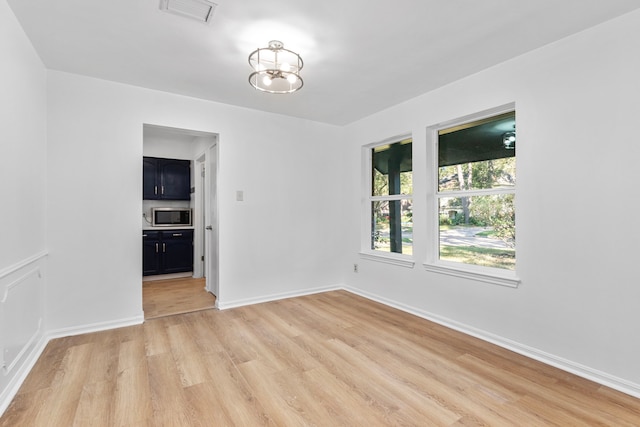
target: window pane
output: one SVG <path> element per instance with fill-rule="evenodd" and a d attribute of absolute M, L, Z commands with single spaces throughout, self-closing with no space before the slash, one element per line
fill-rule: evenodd
<path fill-rule="evenodd" d="M 438 173 L 438 192 L 482 189 L 505 188 L 515 187 L 515 169 L 516 161 L 515 157 L 504 158 L 440 167 Z"/>
<path fill-rule="evenodd" d="M 439 258 L 443 260 L 490 267 L 515 270 L 515 202 L 513 194 L 496 195 L 453 198 L 444 197 L 439 199 L 439 237 L 440 241 Z"/>
<path fill-rule="evenodd" d="M 440 130 L 438 136 L 439 191 L 458 190 L 485 189 L 503 187 L 513 187 L 515 183 L 515 160 L 516 152 L 515 111 Z"/>
<path fill-rule="evenodd" d="M 377 196 L 407 194 L 412 194 L 412 143 L 410 138 L 399 142 L 383 146 L 376 147 L 372 149 L 372 195 Z"/>
<path fill-rule="evenodd" d="M 376 201 L 372 202 L 372 226 L 371 249 L 375 250 L 407 254 L 412 254 L 413 225 L 412 220 L 412 200 L 406 200 L 388 201 Z"/>

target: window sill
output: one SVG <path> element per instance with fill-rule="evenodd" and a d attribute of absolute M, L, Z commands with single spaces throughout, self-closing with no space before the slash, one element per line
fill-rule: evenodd
<path fill-rule="evenodd" d="M 409 268 L 413 268 L 415 264 L 414 260 L 401 255 L 393 255 L 389 253 L 360 252 L 359 254 L 360 258 L 372 261 L 385 263 L 404 267 Z"/>
<path fill-rule="evenodd" d="M 492 284 L 514 288 L 517 288 L 522 281 L 512 272 L 505 271 L 505 273 L 496 272 L 496 273 L 482 271 L 482 272 L 474 270 L 470 268 L 463 268 L 439 264 L 425 263 L 423 265 L 426 270 L 432 272 L 479 281 Z"/>

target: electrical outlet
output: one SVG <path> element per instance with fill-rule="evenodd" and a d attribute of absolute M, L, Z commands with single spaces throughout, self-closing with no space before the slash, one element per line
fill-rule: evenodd
<path fill-rule="evenodd" d="M 357 264 L 353 264 L 353 271 L 354 273 L 358 273 L 358 264 L 356 263 Z"/>

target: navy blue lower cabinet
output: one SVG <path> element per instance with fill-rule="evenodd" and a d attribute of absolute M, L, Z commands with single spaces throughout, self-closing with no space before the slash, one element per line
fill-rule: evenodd
<path fill-rule="evenodd" d="M 159 274 L 160 268 L 160 233 L 155 231 L 143 231 L 143 275 L 150 275 Z"/>
<path fill-rule="evenodd" d="M 143 231 L 143 276 L 152 275 L 176 273 L 193 271 L 193 230 L 168 230 L 164 231 Z"/>
<path fill-rule="evenodd" d="M 193 230 L 175 230 L 173 231 L 163 231 L 162 236 L 163 274 L 184 272 L 193 270 Z"/>

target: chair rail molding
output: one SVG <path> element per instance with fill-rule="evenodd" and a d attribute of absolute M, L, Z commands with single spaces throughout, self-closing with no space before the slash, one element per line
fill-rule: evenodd
<path fill-rule="evenodd" d="M 4 411 L 44 349 L 47 341 L 44 329 L 44 323 L 45 259 L 48 253 L 44 251 L 38 253 L 4 269 L 0 270 L 0 414 Z"/>

